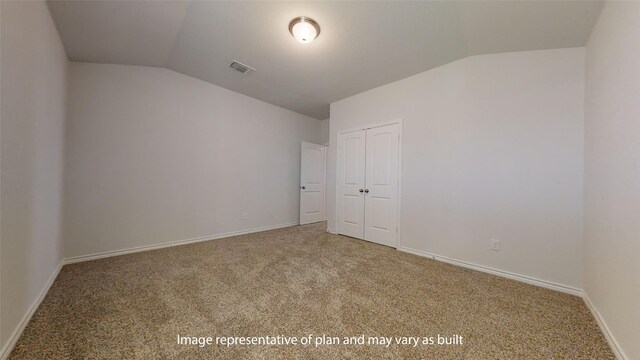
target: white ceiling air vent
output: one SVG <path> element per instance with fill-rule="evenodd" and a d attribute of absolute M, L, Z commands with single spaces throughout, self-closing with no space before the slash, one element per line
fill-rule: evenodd
<path fill-rule="evenodd" d="M 229 67 L 245 75 L 248 75 L 256 71 L 255 69 L 249 66 L 236 61 L 232 61 Z"/>

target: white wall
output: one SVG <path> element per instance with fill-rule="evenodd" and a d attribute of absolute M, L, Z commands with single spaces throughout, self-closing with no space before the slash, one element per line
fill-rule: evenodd
<path fill-rule="evenodd" d="M 335 229 L 335 173 L 337 132 L 354 127 L 401 118 L 403 122 L 403 149 L 401 245 L 400 246 L 581 289 L 582 236 L 583 114 L 584 86 L 584 48 L 565 49 L 486 55 L 470 57 L 331 104 L 328 196 L 329 230 Z M 501 252 L 489 251 L 491 238 L 501 239 Z"/>
<path fill-rule="evenodd" d="M 320 121 L 320 144 L 324 145 L 329 143 L 330 137 L 330 122 L 329 118 L 324 120 Z"/>
<path fill-rule="evenodd" d="M 71 68 L 67 152 L 67 189 L 65 227 L 65 256 L 72 257 L 271 226 L 298 223 L 300 141 L 319 142 L 319 121 L 166 69 L 120 65 L 72 63 Z"/>
<path fill-rule="evenodd" d="M 10 338 L 57 269 L 62 257 L 61 214 L 63 175 L 64 129 L 67 93 L 67 58 L 45 3 L 32 1 L 13 2 L 1 1 L 1 100 L 0 151 L 1 195 L 0 248 L 1 252 L 0 347 L 5 348 Z"/>
<path fill-rule="evenodd" d="M 585 260 L 584 290 L 618 342 L 619 349 L 630 359 L 640 359 L 640 221 L 640 21 L 640 2 L 608 2 L 605 6 L 588 42 L 586 60 L 585 153 Z"/>

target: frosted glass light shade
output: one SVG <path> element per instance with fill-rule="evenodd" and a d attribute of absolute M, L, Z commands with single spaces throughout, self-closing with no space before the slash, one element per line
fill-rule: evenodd
<path fill-rule="evenodd" d="M 294 38 L 298 41 L 302 43 L 308 43 L 315 39 L 319 35 L 320 29 L 319 25 L 312 19 L 305 17 L 299 17 L 292 20 L 289 25 L 289 29 Z"/>

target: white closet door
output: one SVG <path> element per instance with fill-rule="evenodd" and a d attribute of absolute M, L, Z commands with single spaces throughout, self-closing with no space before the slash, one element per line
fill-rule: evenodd
<path fill-rule="evenodd" d="M 337 231 L 338 233 L 362 239 L 364 238 L 364 197 L 365 173 L 365 131 L 361 130 L 343 134 L 339 134 L 338 138 L 337 157 L 338 162 L 337 177 Z"/>
<path fill-rule="evenodd" d="M 305 224 L 323 221 L 324 217 L 325 165 L 325 146 L 317 144 L 302 142 L 301 149 L 301 165 L 300 206 L 300 224 Z"/>
<path fill-rule="evenodd" d="M 396 247 L 398 219 L 399 147 L 399 124 L 394 124 L 386 126 L 368 129 L 366 133 L 366 175 L 365 198 L 365 228 L 364 239 L 370 241 L 389 246 Z"/>

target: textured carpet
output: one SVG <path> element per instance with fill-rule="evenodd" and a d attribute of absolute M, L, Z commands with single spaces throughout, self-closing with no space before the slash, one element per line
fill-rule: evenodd
<path fill-rule="evenodd" d="M 321 358 L 543 359 L 615 359 L 596 323 L 580 298 L 427 259 L 363 241 L 324 233 L 324 223 L 288 228 L 64 266 L 54 284 L 12 352 L 10 359 L 76 359 Z M 312 333 L 311 345 L 216 345 L 216 336 L 278 336 L 307 338 Z M 420 338 L 420 345 L 366 345 L 367 339 L 380 336 L 391 337 L 414 336 Z M 178 344 L 178 336 L 213 337 L 213 344 L 202 347 Z M 339 337 L 340 344 L 315 346 L 315 341 L 322 335 Z M 445 337 L 462 336 L 462 344 L 438 345 L 437 334 Z M 344 344 L 344 336 L 352 336 L 354 344 Z M 428 344 L 431 336 L 435 344 Z M 356 343 L 365 340 L 365 346 Z"/>

